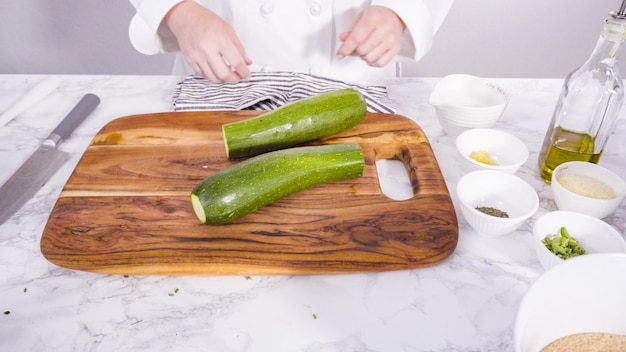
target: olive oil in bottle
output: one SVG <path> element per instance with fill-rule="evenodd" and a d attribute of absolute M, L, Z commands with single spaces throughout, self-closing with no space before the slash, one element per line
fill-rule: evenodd
<path fill-rule="evenodd" d="M 591 55 L 585 63 L 566 77 L 548 129 L 538 159 L 539 172 L 545 182 L 550 183 L 553 170 L 562 163 L 570 161 L 584 161 L 598 163 L 608 140 L 612 133 L 624 99 L 624 87 L 618 68 L 617 61 L 626 37 L 626 0 L 623 0 L 620 10 L 616 12 L 610 12 L 602 27 L 601 34 Z"/>
<path fill-rule="evenodd" d="M 572 161 L 583 161 L 597 163 L 600 159 L 602 152 L 594 153 L 594 144 L 593 137 L 588 134 L 565 130 L 559 127 L 556 128 L 554 142 L 547 140 L 548 144 L 543 146 L 542 150 L 545 149 L 545 159 L 541 166 L 540 173 L 543 180 L 549 183 L 551 182 L 552 173 L 555 168 L 562 163 Z"/>

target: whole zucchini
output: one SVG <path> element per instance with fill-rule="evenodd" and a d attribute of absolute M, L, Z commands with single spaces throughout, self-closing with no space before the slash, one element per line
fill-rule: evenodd
<path fill-rule="evenodd" d="M 228 158 L 238 158 L 256 155 L 266 152 L 290 147 L 343 131 L 355 126 L 363 120 L 366 114 L 366 103 L 362 95 L 354 89 L 348 88 L 327 92 L 290 103 L 256 117 L 223 125 L 223 134 Z"/>
<path fill-rule="evenodd" d="M 283 197 L 323 183 L 362 176 L 364 167 L 363 152 L 359 144 L 351 143 L 290 148 L 271 152 L 256 156 L 219 171 L 200 182 L 191 193 L 191 201 L 195 214 L 201 222 L 217 225 L 229 222 Z"/>

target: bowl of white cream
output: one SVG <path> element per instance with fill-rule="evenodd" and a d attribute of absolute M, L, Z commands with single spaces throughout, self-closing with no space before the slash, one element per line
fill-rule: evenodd
<path fill-rule="evenodd" d="M 429 98 L 429 102 L 435 109 L 436 115 L 446 134 L 456 138 L 463 131 L 474 128 L 490 128 L 500 119 L 510 99 L 506 91 L 501 87 L 480 77 L 464 74 L 453 74 L 444 77 L 437 83 Z"/>

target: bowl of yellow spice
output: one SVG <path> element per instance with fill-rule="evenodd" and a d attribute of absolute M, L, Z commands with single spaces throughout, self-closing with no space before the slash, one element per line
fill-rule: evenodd
<path fill-rule="evenodd" d="M 561 164 L 553 171 L 551 186 L 556 204 L 559 210 L 565 210 L 579 212 L 602 219 L 614 212 L 621 203 L 626 193 L 626 182 L 615 173 L 602 166 L 588 162 L 575 161 Z"/>
<path fill-rule="evenodd" d="M 461 177 L 456 187 L 457 200 L 460 204 L 460 209 L 464 217 L 472 228 L 479 234 L 485 237 L 498 237 L 512 232 L 516 230 L 537 211 L 539 204 L 539 198 L 532 186 L 517 176 L 507 173 L 491 170 L 481 170 L 470 172 Z"/>
<path fill-rule="evenodd" d="M 507 132 L 500 130 L 488 128 L 478 128 L 464 131 L 456 138 L 456 147 L 459 154 L 463 160 L 463 169 L 467 172 L 479 170 L 493 170 L 513 174 L 528 160 L 529 154 L 527 146 L 517 137 Z"/>

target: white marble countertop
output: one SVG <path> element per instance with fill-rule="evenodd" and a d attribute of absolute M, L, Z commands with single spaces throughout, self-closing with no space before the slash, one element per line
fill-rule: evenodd
<path fill-rule="evenodd" d="M 539 179 L 536 163 L 537 154 L 563 80 L 525 79 L 493 79 L 510 93 L 511 101 L 502 118 L 495 127 L 515 134 L 526 143 L 531 153 L 530 158 L 516 174 L 532 185 L 540 196 L 540 210 L 516 232 L 496 239 L 488 239 L 475 234 L 458 211 L 459 241 L 455 252 L 443 262 L 428 268 L 371 274 L 243 277 L 233 276 L 118 276 L 68 270 L 50 263 L 40 254 L 39 243 L 45 223 L 62 188 L 94 135 L 111 120 L 128 115 L 172 110 L 171 92 L 181 77 L 165 76 L 69 76 L 62 76 L 57 91 L 0 128 L 0 183 L 5 181 L 51 131 L 83 94 L 90 92 L 100 96 L 102 103 L 59 149 L 72 153 L 71 159 L 30 201 L 0 228 L 0 314 L 0 349 L 17 351 L 410 351 L 514 351 L 513 334 L 517 310 L 524 293 L 543 271 L 534 253 L 530 236 L 534 219 L 556 208 L 549 186 Z M 403 78 L 389 83 L 389 95 L 398 105 L 398 113 L 416 121 L 428 135 L 452 196 L 460 175 L 453 139 L 444 134 L 427 99 L 438 79 Z M 599 163 L 626 178 L 626 121 L 622 117 Z M 45 76 L 31 75 L 0 75 L 0 113 Z M 604 220 L 622 232 L 626 232 L 626 210 L 623 203 L 616 213 Z"/>

